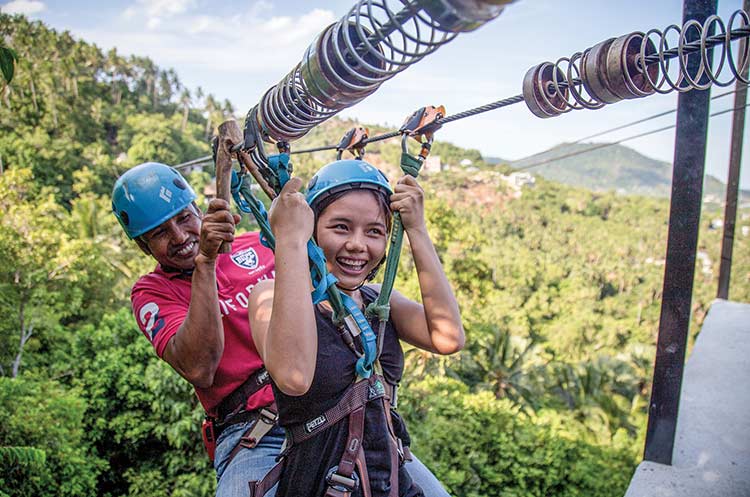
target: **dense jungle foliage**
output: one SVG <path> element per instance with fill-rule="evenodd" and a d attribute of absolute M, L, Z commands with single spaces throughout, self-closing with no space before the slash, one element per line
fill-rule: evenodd
<path fill-rule="evenodd" d="M 200 442 L 199 425 L 203 414 L 190 386 L 155 355 L 129 313 L 129 287 L 154 264 L 127 241 L 111 213 L 109 195 L 117 174 L 147 159 L 174 164 L 209 154 L 208 140 L 217 124 L 236 114 L 231 104 L 199 89 L 185 89 L 174 71 L 161 69 L 145 57 L 124 57 L 20 17 L 0 16 L 0 43 L 17 53 L 15 74 L 0 96 L 0 331 L 0 496 L 202 496 L 213 494 L 214 476 Z M 641 454 L 660 305 L 668 214 L 667 200 L 600 194 L 541 180 L 516 190 L 503 179 L 509 170 L 483 163 L 480 153 L 437 142 L 431 154 L 440 157 L 445 170 L 423 174 L 429 227 L 458 297 L 467 333 L 467 347 L 454 357 L 440 358 L 409 349 L 401 409 L 410 427 L 416 452 L 456 497 L 493 496 L 622 496 Z M 691 339 L 697 334 L 715 293 L 722 232 L 709 226 L 721 213 L 704 211 L 695 281 Z M 731 295 L 734 300 L 750 301 L 750 237 L 736 229 Z M 332 120 L 312 131 L 297 147 L 336 143 L 352 123 Z M 397 177 L 398 143 L 388 142 L 370 146 L 368 159 Z M 411 258 L 405 249 L 397 287 L 415 299 L 419 292 Z M 312 170 L 334 157 L 331 152 L 295 157 L 297 174 L 307 177 Z M 190 173 L 191 182 L 200 190 L 211 180 L 210 169 Z M 474 162 L 471 168 L 458 166 L 466 157 Z M 741 225 L 748 226 L 748 213 L 743 211 Z"/>

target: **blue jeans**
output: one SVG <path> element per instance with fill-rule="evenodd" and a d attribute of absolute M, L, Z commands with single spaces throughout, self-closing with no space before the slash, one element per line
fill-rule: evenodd
<path fill-rule="evenodd" d="M 240 450 L 229 464 L 226 463 L 230 453 L 239 442 L 242 435 L 248 427 L 248 423 L 239 423 L 228 427 L 221 433 L 217 443 L 214 464 L 217 476 L 217 488 L 216 497 L 247 497 L 249 493 L 248 482 L 261 479 L 276 463 L 275 459 L 279 454 L 285 435 L 284 430 L 277 426 L 264 436 L 255 448 Z M 414 481 L 423 490 L 425 497 L 450 497 L 435 476 L 412 453 L 413 461 L 407 462 L 405 467 Z M 276 490 L 276 486 L 267 493 L 265 497 L 274 497 Z"/>
<path fill-rule="evenodd" d="M 260 480 L 276 463 L 275 459 L 279 454 L 285 435 L 284 429 L 276 426 L 263 437 L 256 447 L 252 449 L 241 449 L 228 465 L 227 460 L 230 453 L 239 442 L 242 435 L 248 427 L 248 423 L 240 423 L 227 427 L 218 438 L 214 462 L 217 478 L 217 488 L 216 497 L 249 497 L 249 481 Z M 276 490 L 276 486 L 267 493 L 265 497 L 274 497 Z"/>
<path fill-rule="evenodd" d="M 425 497 L 450 497 L 450 496 L 432 472 L 412 453 L 412 461 L 406 462 L 405 467 L 409 474 L 417 485 L 423 490 Z"/>

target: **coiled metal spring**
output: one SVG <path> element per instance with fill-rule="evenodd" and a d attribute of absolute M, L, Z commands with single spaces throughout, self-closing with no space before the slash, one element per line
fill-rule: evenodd
<path fill-rule="evenodd" d="M 665 94 L 674 91 L 704 90 L 714 85 L 727 86 L 738 80 L 746 84 L 750 83 L 743 71 L 749 60 L 750 45 L 743 39 L 738 50 L 733 50 L 733 41 L 750 36 L 750 17 L 746 11 L 738 10 L 732 14 L 726 24 L 717 16 L 711 16 L 702 24 L 695 20 L 688 21 L 681 26 L 671 25 L 663 30 L 653 29 L 646 32 L 636 32 L 606 40 L 582 52 L 558 59 L 555 63 L 545 62 L 533 67 L 526 73 L 523 83 L 523 97 L 529 108 L 537 117 L 547 118 L 578 109 L 597 109 L 624 99 L 635 99 L 658 93 Z M 677 37 L 677 43 L 670 46 L 669 37 Z M 714 46 L 716 51 L 712 62 L 709 54 Z M 722 73 L 728 79 L 721 81 Z"/>
<path fill-rule="evenodd" d="M 306 50 L 301 62 L 278 83 L 264 94 L 259 103 L 248 112 L 245 124 L 245 149 L 253 148 L 260 140 L 272 142 L 290 142 L 300 138 L 313 128 L 342 110 L 355 104 L 376 91 L 381 84 L 451 40 L 459 33 L 474 30 L 499 15 L 509 0 L 359 0 L 347 15 L 325 29 Z"/>

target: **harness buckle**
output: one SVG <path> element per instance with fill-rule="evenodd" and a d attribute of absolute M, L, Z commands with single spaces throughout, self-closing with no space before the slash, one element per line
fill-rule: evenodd
<path fill-rule="evenodd" d="M 240 445 L 247 448 L 254 448 L 260 441 L 275 425 L 278 418 L 278 414 L 266 408 L 261 408 L 255 421 L 251 429 L 241 437 Z"/>
<path fill-rule="evenodd" d="M 332 488 L 341 492 L 354 492 L 359 486 L 360 480 L 356 472 L 352 473 L 351 478 L 338 473 L 338 465 L 331 468 L 328 472 L 325 479 L 328 485 Z"/>

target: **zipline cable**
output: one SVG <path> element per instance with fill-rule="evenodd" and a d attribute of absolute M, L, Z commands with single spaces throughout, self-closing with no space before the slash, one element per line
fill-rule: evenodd
<path fill-rule="evenodd" d="M 438 122 L 444 124 L 492 110 L 517 103 L 519 96 L 501 100 L 442 118 Z M 577 143 L 623 129 L 671 114 L 676 112 L 676 108 L 649 116 L 581 138 L 570 143 Z M 336 150 L 337 145 L 326 145 L 318 147 L 293 151 L 290 153 L 295 154 L 311 153 Z M 396 137 L 401 133 L 395 131 L 374 136 L 362 141 L 363 145 Z M 173 167 L 177 169 L 205 163 L 213 161 L 212 155 L 207 156 L 181 163 Z M 712 101 L 717 99 L 736 93 L 736 89 L 710 97 Z"/>

